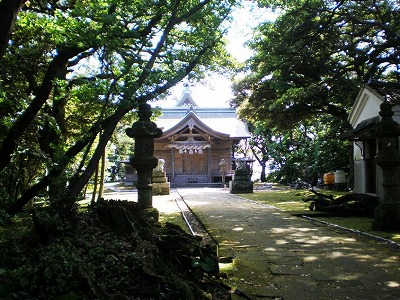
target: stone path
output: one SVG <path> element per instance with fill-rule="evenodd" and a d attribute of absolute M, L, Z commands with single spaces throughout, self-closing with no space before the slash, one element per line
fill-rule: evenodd
<path fill-rule="evenodd" d="M 336 231 L 331 228 L 314 224 L 307 220 L 292 216 L 276 209 L 230 194 L 225 189 L 198 188 L 194 189 L 178 188 L 179 195 L 195 214 L 219 245 L 219 257 L 233 258 L 232 265 L 235 269 L 235 273 L 240 279 L 237 285 L 238 291 L 243 291 L 242 295 L 233 295 L 235 299 L 400 299 L 400 253 L 373 240 Z"/>

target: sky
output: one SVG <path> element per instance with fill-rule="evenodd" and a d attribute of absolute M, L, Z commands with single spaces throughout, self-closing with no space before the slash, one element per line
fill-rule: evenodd
<path fill-rule="evenodd" d="M 274 20 L 277 15 L 258 8 L 252 9 L 250 3 L 245 2 L 244 7 L 236 10 L 233 14 L 233 21 L 230 26 L 227 36 L 228 43 L 227 48 L 234 58 L 241 62 L 243 62 L 251 56 L 251 50 L 244 45 L 251 37 L 253 28 L 262 21 L 267 20 Z M 207 107 L 229 107 L 229 101 L 233 96 L 231 89 L 231 79 L 220 75 L 215 74 L 206 78 L 204 82 L 188 87 L 195 102 L 200 106 Z M 171 90 L 171 95 L 165 100 L 154 103 L 163 107 L 171 107 L 177 102 L 185 89 L 182 82 Z"/>

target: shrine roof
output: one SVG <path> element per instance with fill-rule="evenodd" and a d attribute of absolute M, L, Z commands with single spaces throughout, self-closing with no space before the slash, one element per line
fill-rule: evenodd
<path fill-rule="evenodd" d="M 167 132 L 170 134 L 172 130 L 188 125 L 182 123 L 188 121 L 188 115 L 191 115 L 191 119 L 197 121 L 199 126 L 204 127 L 209 133 L 213 132 L 215 136 L 228 136 L 232 139 L 238 139 L 249 138 L 250 134 L 246 122 L 237 118 L 236 109 L 231 107 L 200 107 L 194 100 L 190 91 L 187 87 L 173 107 L 166 108 L 168 107 L 161 108 L 162 115 L 155 121 L 158 127 L 162 129 L 164 133 Z"/>
<path fill-rule="evenodd" d="M 249 138 L 250 136 L 246 122 L 238 119 L 236 115 L 236 110 L 233 108 L 216 108 L 184 107 L 173 107 L 175 108 L 162 109 L 162 115 L 155 121 L 158 127 L 162 129 L 164 132 L 173 128 L 183 120 L 191 112 L 195 114 L 199 120 L 212 130 L 220 133 L 229 135 L 231 138 L 236 139 Z"/>

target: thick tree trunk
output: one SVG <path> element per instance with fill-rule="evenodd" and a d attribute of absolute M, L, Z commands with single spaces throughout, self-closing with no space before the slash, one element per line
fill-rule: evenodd
<path fill-rule="evenodd" d="M 3 56 L 8 45 L 11 33 L 12 33 L 17 19 L 18 14 L 26 1 L 27 0 L 1 0 L 0 3 L 0 61 Z"/>
<path fill-rule="evenodd" d="M 261 182 L 265 182 L 267 181 L 266 178 L 266 163 L 267 162 L 263 161 L 261 163 L 261 171 L 260 180 Z"/>

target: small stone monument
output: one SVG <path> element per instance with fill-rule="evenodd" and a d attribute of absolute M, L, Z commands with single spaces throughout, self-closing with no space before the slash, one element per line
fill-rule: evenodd
<path fill-rule="evenodd" d="M 234 173 L 233 180 L 229 182 L 230 193 L 232 194 L 249 193 L 253 193 L 253 181 L 251 181 L 251 173 L 250 166 L 245 162 L 247 161 L 240 160 L 236 160 L 236 169 Z"/>
<path fill-rule="evenodd" d="M 170 184 L 167 180 L 166 173 L 164 170 L 164 166 L 165 162 L 164 159 L 158 159 L 158 164 L 156 168 L 152 170 L 152 180 L 153 194 L 156 195 L 169 195 L 170 193 Z"/>

